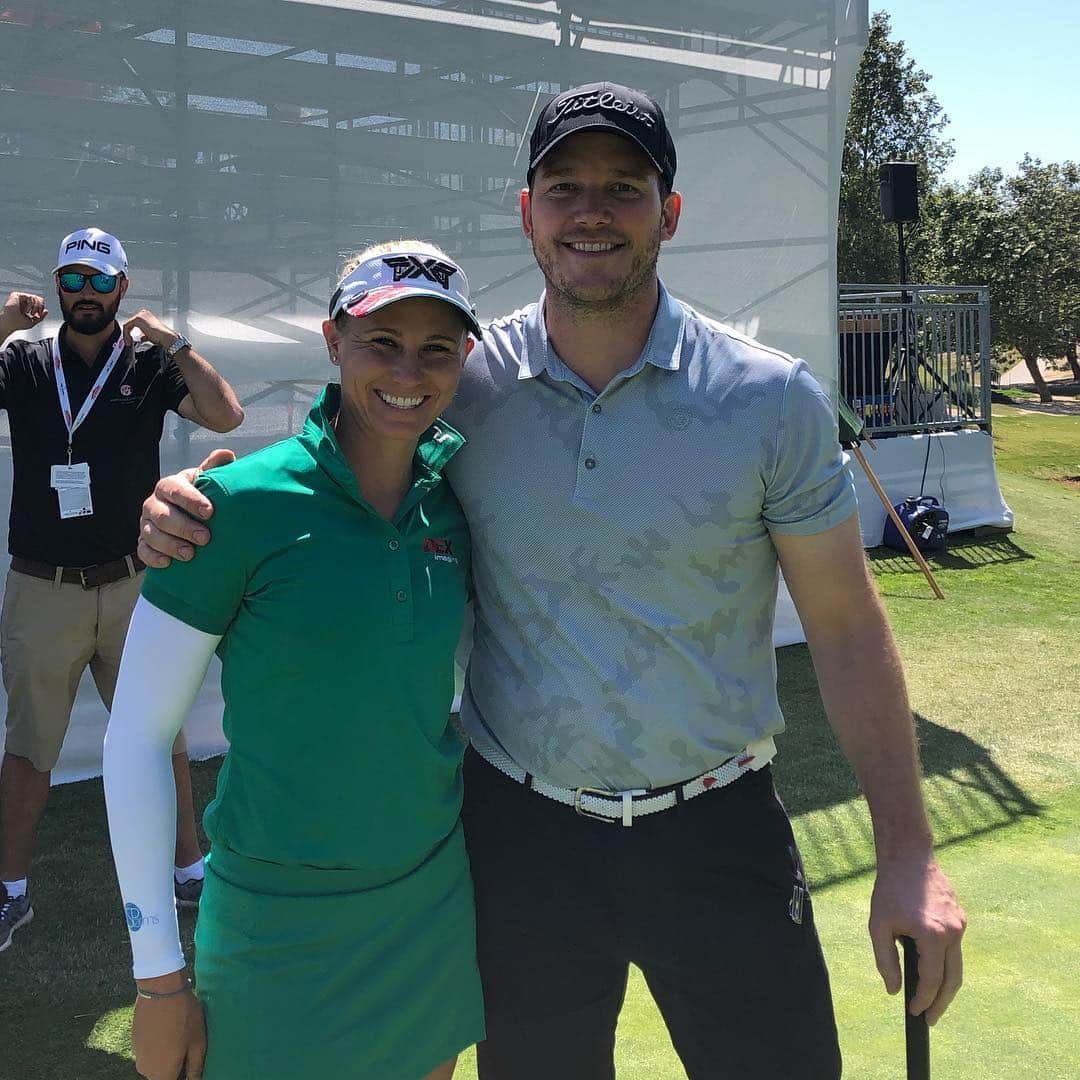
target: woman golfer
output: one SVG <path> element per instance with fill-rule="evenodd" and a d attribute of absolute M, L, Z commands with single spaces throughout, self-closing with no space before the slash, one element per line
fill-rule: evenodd
<path fill-rule="evenodd" d="M 483 1008 L 475 955 L 473 896 L 460 824 L 462 745 L 447 721 L 469 566 L 469 538 L 461 509 L 440 471 L 465 440 L 437 417 L 454 395 L 472 334 L 480 334 L 463 272 L 437 247 L 411 241 L 370 248 L 353 260 L 333 296 L 323 333 L 341 380 L 322 391 L 300 434 L 198 477 L 198 489 L 213 502 L 213 542 L 192 561 L 149 573 L 128 634 L 105 750 L 104 772 L 111 836 L 139 985 L 132 1033 L 137 1069 L 152 1080 L 204 1077 L 208 1080 L 414 1080 L 451 1077 L 458 1051 L 483 1038 Z M 196 936 L 198 1000 L 187 981 L 172 899 L 173 795 L 169 751 L 215 650 L 221 658 L 225 729 L 231 745 L 204 821 L 212 847 Z"/>

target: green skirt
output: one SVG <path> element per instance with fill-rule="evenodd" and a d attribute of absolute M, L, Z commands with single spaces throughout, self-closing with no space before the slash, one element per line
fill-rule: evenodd
<path fill-rule="evenodd" d="M 196 984 L 206 1012 L 208 1043 L 204 1080 L 419 1080 L 438 1065 L 484 1037 L 483 1006 L 476 956 L 473 892 L 460 824 L 422 865 L 401 879 L 371 887 L 354 871 L 288 867 L 249 860 L 227 851 L 211 851 L 196 932 Z"/>

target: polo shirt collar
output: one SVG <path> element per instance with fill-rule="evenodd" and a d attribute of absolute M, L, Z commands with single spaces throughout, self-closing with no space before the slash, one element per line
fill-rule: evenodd
<path fill-rule="evenodd" d="M 358 482 L 341 449 L 332 423 L 341 405 L 341 388 L 339 383 L 329 383 L 315 400 L 303 428 L 298 438 L 315 460 L 334 480 L 354 497 L 360 499 Z M 421 435 L 414 460 L 415 468 L 412 492 L 421 494 L 441 481 L 444 465 L 465 443 L 465 437 L 440 417 Z M 407 497 L 402 508 L 416 500 L 411 497 Z"/>
<path fill-rule="evenodd" d="M 640 356 L 631 367 L 622 373 L 623 378 L 633 377 L 648 364 L 662 370 L 674 371 L 679 370 L 686 315 L 684 308 L 668 291 L 661 280 L 659 284 L 659 299 L 656 315 L 648 338 Z M 519 379 L 534 378 L 545 370 L 553 378 L 565 381 L 578 381 L 552 347 L 547 333 L 544 313 L 546 291 L 525 318 L 523 341 L 518 375 Z"/>
<path fill-rule="evenodd" d="M 58 332 L 58 342 L 62 360 L 77 364 L 82 369 L 90 371 L 97 371 L 102 367 L 121 333 L 120 324 L 114 321 L 113 331 L 102 346 L 92 366 L 87 369 L 81 357 L 68 342 L 68 326 L 66 322 L 62 324 Z"/>

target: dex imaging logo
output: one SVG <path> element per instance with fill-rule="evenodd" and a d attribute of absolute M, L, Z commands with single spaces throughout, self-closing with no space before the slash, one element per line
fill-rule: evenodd
<path fill-rule="evenodd" d="M 383 262 L 393 269 L 395 283 L 407 279 L 416 279 L 422 277 L 437 283 L 448 290 L 451 276 L 457 272 L 457 267 L 433 257 L 426 258 L 416 255 L 403 255 L 384 258 Z"/>
<path fill-rule="evenodd" d="M 449 539 L 426 537 L 423 542 L 423 551 L 431 555 L 435 561 L 457 564 L 458 560 L 452 550 L 452 543 Z"/>

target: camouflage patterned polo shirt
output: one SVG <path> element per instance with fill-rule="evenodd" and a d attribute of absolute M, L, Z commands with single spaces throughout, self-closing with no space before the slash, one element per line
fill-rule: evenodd
<path fill-rule="evenodd" d="M 696 313 L 661 289 L 657 316 L 641 357 L 598 394 L 566 367 L 547 341 L 542 301 L 493 323 L 469 359 L 449 420 L 469 437 L 446 470 L 471 527 L 476 598 L 474 641 L 462 704 L 462 723 L 477 743 L 495 743 L 526 771 L 564 787 L 655 788 L 696 776 L 784 725 L 778 701 L 772 631 L 779 568 L 770 533 L 812 534 L 829 529 L 856 512 L 855 490 L 838 445 L 835 410 L 804 362 L 772 350 Z"/>

